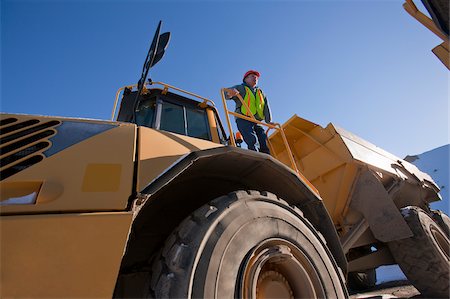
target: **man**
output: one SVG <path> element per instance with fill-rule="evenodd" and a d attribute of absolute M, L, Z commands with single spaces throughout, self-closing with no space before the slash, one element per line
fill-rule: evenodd
<path fill-rule="evenodd" d="M 236 104 L 235 112 L 249 117 L 254 116 L 257 120 L 272 124 L 271 121 L 271 113 L 266 96 L 257 85 L 260 74 L 258 71 L 252 70 L 248 70 L 244 75 L 242 84 L 234 86 L 226 91 L 229 99 L 233 99 Z M 248 149 L 265 153 L 270 154 L 267 144 L 267 136 L 264 127 L 253 122 L 236 117 L 236 121 L 237 127 L 248 147 Z M 237 95 L 240 94 L 244 101 L 250 109 L 243 105 Z"/>

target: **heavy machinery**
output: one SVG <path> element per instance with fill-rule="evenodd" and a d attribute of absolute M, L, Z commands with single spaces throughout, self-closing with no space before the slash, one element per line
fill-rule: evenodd
<path fill-rule="evenodd" d="M 448 216 L 429 210 L 428 202 L 439 199 L 438 189 L 431 178 L 405 162 L 332 125 L 325 129 L 295 116 L 284 125 L 268 125 L 276 131 L 270 137 L 272 156 L 234 147 L 234 133 L 226 134 L 214 103 L 208 99 L 161 82 L 146 82 L 149 69 L 163 57 L 170 33 L 160 34 L 160 24 L 156 32 L 138 84 L 121 88 L 115 99 L 121 99 L 117 114 L 114 104 L 112 121 L 12 114 L 2 114 L 0 119 L 1 289 L 1 298 L 113 297 L 118 298 L 159 297 L 178 298 L 347 298 L 346 277 L 370 273 L 377 265 L 406 261 L 419 253 L 434 261 L 431 276 L 448 277 Z M 433 282 L 426 276 L 430 269 L 422 269 L 417 286 L 424 294 L 439 295 L 449 287 Z"/>
<path fill-rule="evenodd" d="M 1 166 L 0 170 L 1 204 L 1 298 L 103 298 L 107 297 L 126 298 L 148 297 L 165 298 L 274 298 L 346 298 L 345 276 L 347 264 L 336 231 L 319 195 L 312 185 L 280 162 L 268 155 L 229 146 L 214 104 L 206 99 L 165 84 L 145 82 L 150 68 L 163 57 L 170 33 L 160 33 L 160 22 L 145 62 L 138 85 L 120 89 L 118 95 L 122 100 L 115 121 L 107 121 L 12 114 L 1 114 Z"/>

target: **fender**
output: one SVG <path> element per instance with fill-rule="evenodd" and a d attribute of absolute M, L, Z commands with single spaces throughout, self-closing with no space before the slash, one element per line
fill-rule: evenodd
<path fill-rule="evenodd" d="M 160 248 L 173 229 L 188 215 L 212 199 L 236 190 L 252 190 L 267 191 L 275 194 L 285 200 L 290 204 L 299 207 L 307 218 L 324 237 L 338 264 L 345 273 L 347 269 L 347 263 L 335 229 L 329 215 L 322 202 L 320 196 L 316 194 L 290 169 L 280 162 L 268 155 L 233 147 L 222 147 L 192 152 L 184 156 L 162 174 L 143 189 L 135 203 L 135 216 L 121 268 L 121 273 L 132 271 L 151 258 L 151 254 Z"/>
<path fill-rule="evenodd" d="M 352 196 L 350 207 L 360 212 L 367 221 L 372 232 L 375 238 L 383 242 L 388 242 L 413 236 L 413 234 L 388 192 L 380 181 L 375 173 L 368 169 L 364 169 L 355 184 L 355 190 Z"/>

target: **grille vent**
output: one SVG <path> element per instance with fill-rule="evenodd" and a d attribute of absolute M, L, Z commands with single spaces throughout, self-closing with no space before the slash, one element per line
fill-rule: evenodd
<path fill-rule="evenodd" d="M 62 122 L 54 120 L 48 121 L 43 121 L 36 119 L 31 119 L 23 121 L 11 117 L 0 120 L 0 180 L 3 180 L 43 160 L 44 158 L 43 152 L 50 147 L 51 144 L 48 139 L 56 133 L 55 127 Z"/>

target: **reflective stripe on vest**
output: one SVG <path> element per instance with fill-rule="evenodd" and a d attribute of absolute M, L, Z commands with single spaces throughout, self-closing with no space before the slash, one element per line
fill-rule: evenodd
<path fill-rule="evenodd" d="M 256 99 L 252 91 L 246 85 L 245 87 L 246 93 L 244 98 L 244 102 L 247 104 L 250 109 L 250 113 L 248 110 L 247 112 L 247 107 L 244 105 L 241 106 L 241 113 L 246 116 L 257 115 L 260 119 L 264 119 L 264 98 L 260 89 L 257 89 L 256 95 Z"/>

